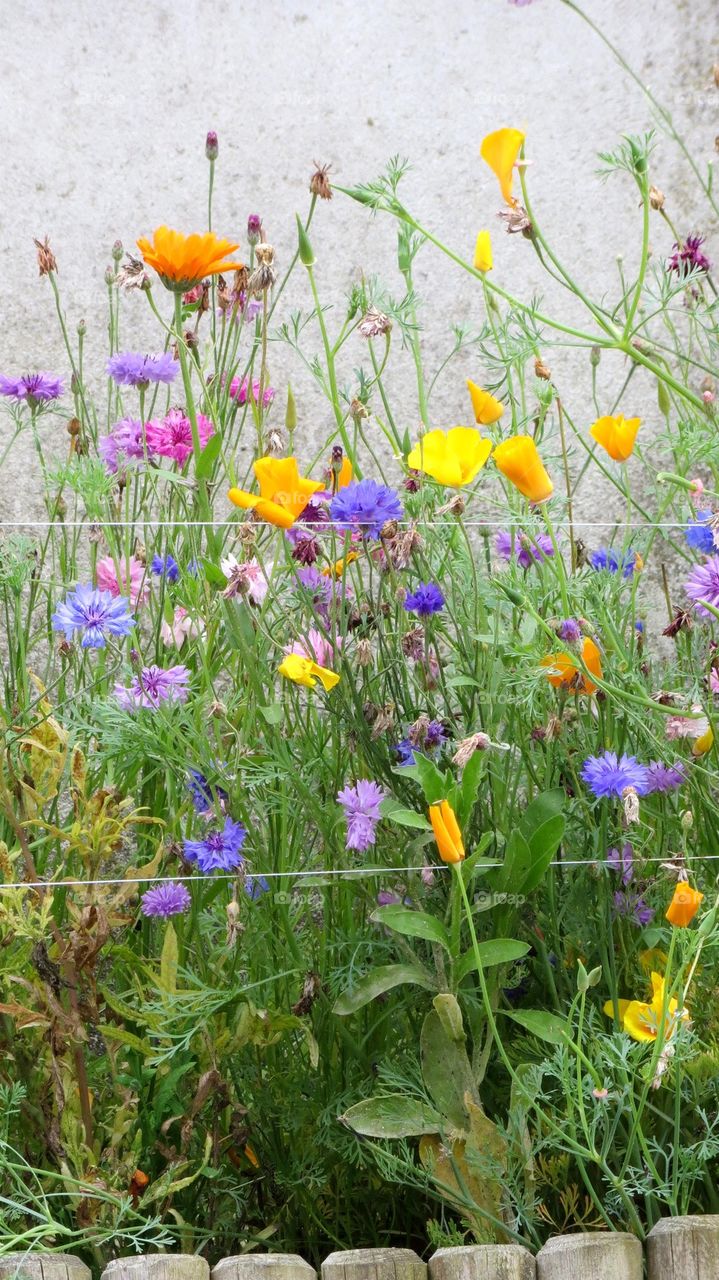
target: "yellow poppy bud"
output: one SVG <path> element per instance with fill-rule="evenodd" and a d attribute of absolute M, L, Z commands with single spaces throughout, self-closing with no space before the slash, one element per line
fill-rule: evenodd
<path fill-rule="evenodd" d="M 453 809 L 449 802 L 445 800 L 437 804 L 430 805 L 429 815 L 441 859 L 446 863 L 453 864 L 461 862 L 466 857 L 461 832 Z"/>
<path fill-rule="evenodd" d="M 709 726 L 704 733 L 699 736 L 694 742 L 692 746 L 692 754 L 696 757 L 703 755 L 710 751 L 713 745 L 714 737 L 712 728 Z"/>
<path fill-rule="evenodd" d="M 553 484 L 539 456 L 534 440 L 529 435 L 518 435 L 509 438 L 497 446 L 494 453 L 495 462 L 502 473 L 522 494 L 532 502 L 539 503 L 549 498 L 553 492 Z"/>
<path fill-rule="evenodd" d="M 474 253 L 473 264 L 476 270 L 483 272 L 487 272 L 493 269 L 493 255 L 490 234 L 489 230 L 480 230 L 477 236 Z"/>
<path fill-rule="evenodd" d="M 504 411 L 504 405 L 489 393 L 468 378 L 467 383 L 476 422 L 480 425 L 490 425 L 499 420 Z"/>
<path fill-rule="evenodd" d="M 685 881 L 678 881 L 671 902 L 665 914 L 666 919 L 674 926 L 687 927 L 696 914 L 703 899 L 704 895 L 692 887 Z"/>
<path fill-rule="evenodd" d="M 590 429 L 590 433 L 594 440 L 602 446 L 613 460 L 622 462 L 626 461 L 632 453 L 637 433 L 641 425 L 641 418 L 626 419 L 621 415 L 616 416 L 603 416 L 596 420 Z"/>

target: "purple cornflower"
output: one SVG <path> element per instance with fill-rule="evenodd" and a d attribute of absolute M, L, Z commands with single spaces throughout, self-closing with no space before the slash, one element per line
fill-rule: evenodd
<path fill-rule="evenodd" d="M 98 451 L 109 473 L 115 474 L 129 461 L 144 461 L 143 434 L 141 421 L 130 418 L 120 420 L 113 425 L 109 434 L 98 439 Z"/>
<path fill-rule="evenodd" d="M 187 887 L 182 883 L 176 882 L 160 883 L 141 896 L 141 912 L 148 917 L 161 917 L 166 918 L 185 912 L 191 906 L 191 897 Z"/>
<path fill-rule="evenodd" d="M 205 776 L 199 770 L 189 769 L 188 787 L 194 808 L 199 815 L 206 815 L 213 812 L 216 803 L 223 810 L 229 799 L 228 793 L 222 787 L 211 784 Z"/>
<path fill-rule="evenodd" d="M 426 729 L 424 745 L 427 750 L 435 750 L 442 746 L 447 740 L 447 736 L 445 728 L 441 721 L 431 720 Z"/>
<path fill-rule="evenodd" d="M 122 709 L 130 711 L 142 708 L 156 710 L 163 702 L 181 703 L 186 701 L 189 691 L 190 672 L 184 665 L 178 665 L 164 669 L 153 664 L 134 676 L 129 687 L 116 683 L 114 692 Z"/>
<path fill-rule="evenodd" d="M 155 554 L 153 557 L 151 564 L 152 573 L 158 576 L 165 577 L 169 582 L 174 583 L 178 580 L 180 571 L 179 566 L 175 559 L 169 554 L 165 557 Z"/>
<path fill-rule="evenodd" d="M 153 355 L 129 352 L 114 354 L 107 362 L 107 371 L 117 385 L 145 389 L 152 383 L 172 383 L 180 369 L 179 361 L 175 360 L 168 351 Z"/>
<path fill-rule="evenodd" d="M 695 566 L 685 584 L 685 589 L 690 598 L 695 602 L 695 609 L 699 616 L 708 617 L 712 616 L 709 610 L 699 603 L 703 599 L 715 608 L 719 608 L 719 555 L 712 555 L 702 564 Z"/>
<path fill-rule="evenodd" d="M 258 876 L 247 876 L 244 883 L 245 891 L 252 901 L 256 901 L 265 893 L 269 892 L 270 888 L 269 882 L 265 876 L 260 875 Z"/>
<path fill-rule="evenodd" d="M 380 890 L 377 894 L 376 900 L 379 906 L 398 905 L 402 905 L 402 898 L 398 894 L 388 890 Z"/>
<path fill-rule="evenodd" d="M 684 242 L 675 243 L 673 247 L 674 251 L 667 263 L 667 271 L 673 271 L 682 276 L 693 270 L 708 272 L 711 267 L 711 263 L 701 249 L 706 237 L 695 235 L 689 235 Z"/>
<path fill-rule="evenodd" d="M 396 754 L 398 758 L 396 762 L 398 767 L 406 767 L 416 764 L 414 747 L 408 738 L 405 738 L 393 746 L 392 750 Z"/>
<path fill-rule="evenodd" d="M 408 612 L 415 613 L 421 617 L 428 617 L 442 610 L 445 603 L 445 599 L 439 587 L 433 583 L 420 583 L 414 592 L 408 595 L 404 602 L 404 609 Z"/>
<path fill-rule="evenodd" d="M 196 862 L 202 872 L 207 874 L 216 870 L 229 871 L 241 866 L 245 860 L 240 852 L 247 834 L 246 828 L 227 816 L 223 829 L 211 831 L 203 840 L 184 840 L 184 854 L 188 861 Z"/>
<path fill-rule="evenodd" d="M 346 848 L 359 851 L 363 851 L 375 844 L 375 830 L 380 817 L 380 805 L 385 796 L 384 789 L 374 781 L 358 780 L 354 786 L 348 786 L 338 793 L 337 799 L 344 810 L 347 821 Z"/>
<path fill-rule="evenodd" d="M 262 220 L 260 214 L 249 214 L 247 221 L 247 238 L 250 245 L 253 246 L 259 242 L 262 230 Z"/>
<path fill-rule="evenodd" d="M 612 871 L 621 875 L 623 885 L 627 885 L 633 880 L 633 848 L 630 842 L 625 842 L 621 849 L 614 847 L 607 850 L 606 857 L 606 862 Z"/>
<path fill-rule="evenodd" d="M 687 780 L 683 764 L 679 762 L 674 765 L 668 765 L 660 761 L 653 761 L 647 765 L 648 793 L 666 793 L 677 789 Z"/>
<path fill-rule="evenodd" d="M 654 910 L 648 906 L 642 896 L 637 892 L 632 890 L 626 891 L 617 890 L 614 894 L 614 909 L 617 916 L 630 918 L 639 926 L 643 927 L 650 923 L 654 916 Z"/>
<path fill-rule="evenodd" d="M 54 630 L 63 631 L 67 642 L 71 641 L 75 632 L 83 632 L 81 648 L 105 648 L 107 636 L 123 637 L 129 635 L 135 623 L 135 616 L 129 612 L 127 600 L 121 596 L 114 597 L 109 590 L 100 590 L 89 584 L 79 585 L 57 608 L 51 619 Z"/>
<path fill-rule="evenodd" d="M 609 548 L 601 547 L 590 554 L 589 561 L 595 570 L 604 571 L 615 574 L 621 570 L 623 578 L 629 578 L 637 565 L 637 553 L 630 549 L 620 558 Z"/>
<path fill-rule="evenodd" d="M 27 374 L 15 379 L 0 375 L 0 395 L 10 398 L 19 403 L 26 401 L 32 408 L 46 404 L 60 397 L 64 391 L 62 380 L 54 375 L 44 372 L 38 372 L 33 374 Z"/>
<path fill-rule="evenodd" d="M 513 555 L 520 567 L 527 569 L 535 562 L 554 555 L 554 546 L 550 537 L 545 534 L 538 534 L 534 540 L 522 533 L 516 533 L 513 540 L 509 531 L 499 530 L 496 536 L 495 548 L 498 555 L 506 561 L 510 561 Z"/>
<path fill-rule="evenodd" d="M 319 543 L 312 533 L 300 527 L 288 530 L 286 536 L 293 549 L 291 553 L 293 559 L 304 566 L 310 566 L 314 564 L 319 556 L 320 548 Z"/>
<path fill-rule="evenodd" d="M 714 513 L 710 509 L 697 512 L 696 519 L 690 520 L 685 532 L 686 542 L 693 549 L 705 555 L 709 555 L 715 548 L 714 536 L 709 524 Z"/>
<path fill-rule="evenodd" d="M 559 638 L 568 643 L 578 643 L 581 638 L 581 628 L 577 619 L 571 618 L 561 620 L 557 628 L 557 634 Z"/>
<path fill-rule="evenodd" d="M 385 523 L 391 520 L 399 520 L 403 514 L 403 508 L 396 492 L 370 478 L 357 481 L 352 481 L 335 495 L 330 506 L 330 518 L 341 528 L 359 532 L 366 537 L 378 537 Z"/>
<path fill-rule="evenodd" d="M 590 757 L 584 762 L 581 771 L 581 776 L 596 797 L 621 796 L 627 788 L 632 788 L 640 795 L 646 795 L 648 788 L 647 768 L 639 763 L 634 756 L 622 755 L 618 757 L 616 752 L 604 751 L 600 756 Z"/>

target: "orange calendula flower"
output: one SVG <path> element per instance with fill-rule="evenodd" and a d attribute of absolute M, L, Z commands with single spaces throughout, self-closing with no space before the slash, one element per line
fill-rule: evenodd
<path fill-rule="evenodd" d="M 476 270 L 483 272 L 487 272 L 493 269 L 493 256 L 490 233 L 488 230 L 480 230 L 477 236 L 474 253 L 473 264 Z"/>
<path fill-rule="evenodd" d="M 492 450 L 492 442 L 483 438 L 476 428 L 457 426 L 446 432 L 440 429 L 427 432 L 406 458 L 408 466 L 429 475 L 439 483 L 450 487 L 459 488 L 471 482 L 486 462 Z"/>
<path fill-rule="evenodd" d="M 666 919 L 674 926 L 683 927 L 688 926 L 696 914 L 704 897 L 702 893 L 692 887 L 685 881 L 678 881 L 671 902 L 665 914 Z"/>
<path fill-rule="evenodd" d="M 176 292 L 185 292 L 199 284 L 208 276 L 240 269 L 243 264 L 226 260 L 238 247 L 238 243 L 218 238 L 213 232 L 197 233 L 188 236 L 162 225 L 154 231 L 152 240 L 142 237 L 136 241 L 145 263 L 155 269 L 166 288 Z"/>
<path fill-rule="evenodd" d="M 494 459 L 502 474 L 526 497 L 532 502 L 539 503 L 549 498 L 553 492 L 554 486 L 539 456 L 534 440 L 529 435 L 518 435 L 508 438 L 495 448 Z"/>
<path fill-rule="evenodd" d="M 329 691 L 338 683 L 340 678 L 338 674 L 330 669 L 322 666 L 310 659 L 296 654 L 288 654 L 279 665 L 278 670 L 281 675 L 297 684 L 309 688 L 313 688 L 319 680 L 322 684 L 325 690 Z"/>
<path fill-rule="evenodd" d="M 489 393 L 483 389 L 479 385 L 468 379 L 467 386 L 471 400 L 476 423 L 482 425 L 490 425 L 497 421 L 504 412 L 504 405 Z"/>
<path fill-rule="evenodd" d="M 502 128 L 489 134 L 483 139 L 480 150 L 481 157 L 489 166 L 498 178 L 504 200 L 511 205 L 516 203 L 512 193 L 514 168 L 526 135 L 519 130 L 512 128 Z"/>
<path fill-rule="evenodd" d="M 429 807 L 429 815 L 441 859 L 446 863 L 453 864 L 461 862 L 465 857 L 465 853 L 461 831 L 454 810 L 448 801 L 444 800 Z"/>
<path fill-rule="evenodd" d="M 612 459 L 622 462 L 627 460 L 632 453 L 637 433 L 641 425 L 641 418 L 633 418 L 627 419 L 622 415 L 604 416 L 597 419 L 590 428 L 590 433 L 594 440 L 603 447 Z"/>
<path fill-rule="evenodd" d="M 235 505 L 246 510 L 254 510 L 260 518 L 280 528 L 290 528 L 306 506 L 311 496 L 322 488 L 322 483 L 300 476 L 297 461 L 295 457 L 283 458 L 263 457 L 255 461 L 253 468 L 260 485 L 260 496 L 235 488 L 230 490 L 228 496 Z"/>
<path fill-rule="evenodd" d="M 620 1000 L 616 1002 L 616 1013 L 623 1030 L 639 1042 L 648 1042 L 657 1040 L 661 1023 L 665 997 L 665 978 L 653 971 L 651 977 L 653 994 L 651 1002 Z M 668 1040 L 673 1035 L 680 1020 L 687 1020 L 689 1016 L 688 1009 L 678 1010 L 678 1000 L 673 996 L 667 1004 L 664 1020 L 664 1041 Z M 605 1013 L 610 1017 L 615 1017 L 615 1004 L 610 999 L 603 1007 Z"/>
<path fill-rule="evenodd" d="M 578 666 L 576 658 L 566 651 L 557 654 L 549 655 L 542 659 L 541 665 L 545 670 L 546 679 L 556 688 L 564 687 L 576 693 L 594 694 L 597 687 Z M 584 665 L 591 674 L 601 680 L 603 674 L 599 649 L 590 637 L 585 637 L 581 655 Z"/>

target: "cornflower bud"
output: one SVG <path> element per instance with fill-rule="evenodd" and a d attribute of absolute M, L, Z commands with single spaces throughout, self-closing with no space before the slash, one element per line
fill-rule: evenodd
<path fill-rule="evenodd" d="M 211 130 L 206 135 L 205 153 L 208 161 L 213 162 L 217 159 L 219 150 L 218 143 L 218 137 L 216 132 Z"/>

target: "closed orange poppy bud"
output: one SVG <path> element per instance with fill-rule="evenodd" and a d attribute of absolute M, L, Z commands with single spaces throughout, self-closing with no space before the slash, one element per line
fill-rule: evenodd
<path fill-rule="evenodd" d="M 449 864 L 456 864 L 465 859 L 465 853 L 461 831 L 454 810 L 448 801 L 444 800 L 437 804 L 430 805 L 429 814 L 441 860 Z"/>
<path fill-rule="evenodd" d="M 554 486 L 542 462 L 533 439 L 527 435 L 517 435 L 507 439 L 496 447 L 493 455 L 496 463 L 503 475 L 531 502 L 539 503 L 549 498 L 553 492 Z"/>
<path fill-rule="evenodd" d="M 666 912 L 666 918 L 673 926 L 684 927 L 688 926 L 695 916 L 704 897 L 702 893 L 692 887 L 685 881 L 679 881 L 676 886 L 672 900 Z"/>
<path fill-rule="evenodd" d="M 633 451 L 636 436 L 642 421 L 638 418 L 625 419 L 623 415 L 615 416 L 603 416 L 596 420 L 590 429 L 590 433 L 594 440 L 603 447 L 612 459 L 622 462 L 627 460 Z"/>

